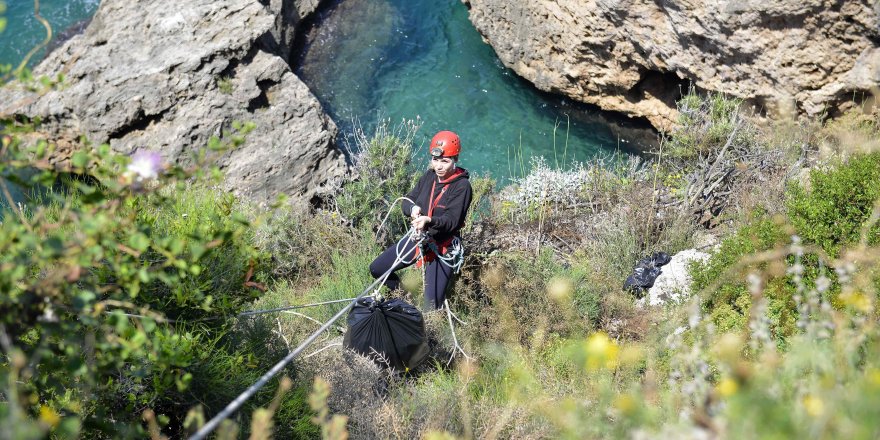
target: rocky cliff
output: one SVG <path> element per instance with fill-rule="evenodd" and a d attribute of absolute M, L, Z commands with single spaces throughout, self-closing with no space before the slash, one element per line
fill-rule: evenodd
<path fill-rule="evenodd" d="M 287 61 L 295 25 L 317 6 L 317 0 L 143 0 L 104 0 L 86 31 L 52 52 L 35 70 L 36 75 L 63 72 L 67 77 L 64 87 L 39 96 L 15 84 L 0 89 L 0 113 L 42 118 L 41 134 L 72 149 L 82 147 L 73 140 L 83 135 L 93 143 L 109 143 L 114 150 L 127 154 L 140 149 L 159 150 L 166 160 L 179 163 L 186 162 L 195 149 L 205 146 L 209 138 L 229 128 L 233 121 L 254 121 L 257 126 L 244 145 L 224 156 L 220 163 L 226 174 L 229 189 L 259 201 L 269 201 L 282 192 L 291 196 L 295 203 L 304 203 L 319 195 L 348 170 L 343 156 L 334 144 L 337 128 L 305 85 L 293 74 Z"/>
<path fill-rule="evenodd" d="M 721 92 L 743 98 L 759 112 L 779 113 L 793 110 L 813 117 L 825 111 L 833 115 L 871 96 L 880 84 L 880 4 L 872 0 L 713 0 L 707 1 L 685 0 L 465 0 L 472 22 L 506 65 L 543 90 L 566 95 L 574 99 L 649 120 L 656 128 L 669 129 L 677 117 L 675 102 L 682 88 L 694 85 L 698 90 Z"/>

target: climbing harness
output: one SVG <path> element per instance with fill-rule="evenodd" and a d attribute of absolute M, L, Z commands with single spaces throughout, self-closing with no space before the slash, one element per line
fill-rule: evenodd
<path fill-rule="evenodd" d="M 438 245 L 435 241 L 427 240 L 423 243 L 420 252 L 422 259 L 426 262 L 430 262 L 435 257 L 441 261 L 441 263 L 452 269 L 452 273 L 459 274 L 464 261 L 464 251 L 463 246 L 459 237 L 454 236 L 444 245 Z"/>

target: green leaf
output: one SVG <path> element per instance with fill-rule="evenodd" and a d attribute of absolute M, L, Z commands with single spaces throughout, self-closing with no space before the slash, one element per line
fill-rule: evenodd
<path fill-rule="evenodd" d="M 35 154 L 36 158 L 41 159 L 45 156 L 47 145 L 48 144 L 44 141 L 39 141 L 41 142 L 38 142 L 35 148 Z"/>
<path fill-rule="evenodd" d="M 153 331 L 156 327 L 156 324 L 154 320 L 150 318 L 144 318 L 140 321 L 142 321 L 143 328 L 145 332 L 149 333 Z"/>
<path fill-rule="evenodd" d="M 71 163 L 74 167 L 79 168 L 84 168 L 87 164 L 89 160 L 89 155 L 84 151 L 77 151 L 72 155 L 71 159 Z"/>
<path fill-rule="evenodd" d="M 128 243 L 130 247 L 140 252 L 146 251 L 150 244 L 149 238 L 145 234 L 138 232 L 129 237 Z"/>
<path fill-rule="evenodd" d="M 144 283 L 149 283 L 150 279 L 149 273 L 146 267 L 139 269 L 138 274 L 139 280 Z"/>
<path fill-rule="evenodd" d="M 73 303 L 74 307 L 79 310 L 83 309 L 91 305 L 91 303 L 95 300 L 96 296 L 93 292 L 89 291 L 80 291 L 75 297 Z"/>
<path fill-rule="evenodd" d="M 206 250 L 206 247 L 200 243 L 194 243 L 190 246 L 191 250 L 191 254 L 194 260 L 199 260 L 204 254 Z"/>
<path fill-rule="evenodd" d="M 73 417 L 65 417 L 61 422 L 56 429 L 54 433 L 60 438 L 77 438 L 80 436 L 81 426 L 81 422 L 79 418 Z"/>
<path fill-rule="evenodd" d="M 186 390 L 189 386 L 189 385 L 192 380 L 192 374 L 187 372 L 181 377 L 175 380 L 178 391 L 182 392 Z"/>
<path fill-rule="evenodd" d="M 183 250 L 185 245 L 184 241 L 176 237 L 170 239 L 168 246 L 168 250 L 175 255 L 180 254 Z"/>
<path fill-rule="evenodd" d="M 220 140 L 217 136 L 212 136 L 208 141 L 208 149 L 214 151 L 218 151 L 222 149 L 223 148 L 222 144 Z"/>

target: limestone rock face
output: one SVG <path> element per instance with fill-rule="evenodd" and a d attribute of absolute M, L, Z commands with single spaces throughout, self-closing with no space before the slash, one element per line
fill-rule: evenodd
<path fill-rule="evenodd" d="M 869 96 L 880 84 L 880 4 L 871 0 L 666 0 L 463 0 L 470 10 L 470 19 L 505 64 L 542 90 L 566 95 L 574 99 L 647 119 L 661 131 L 670 128 L 676 120 L 675 100 L 688 82 L 705 91 L 721 92 L 743 98 L 760 112 L 792 112 L 814 116 L 826 109 L 833 115 Z"/>
<path fill-rule="evenodd" d="M 248 137 L 244 145 L 220 158 L 229 189 L 258 201 L 268 201 L 283 192 L 299 205 L 323 193 L 348 170 L 343 154 L 333 145 L 337 129 L 305 84 L 294 75 L 286 61 L 292 29 L 284 27 L 281 15 L 301 17 L 313 10 L 317 1 L 266 0 L 264 5 L 255 0 L 104 0 L 86 31 L 52 52 L 35 70 L 35 75 L 65 73 L 67 86 L 40 96 L 14 85 L 0 89 L 0 113 L 42 118 L 41 134 L 52 140 L 71 139 L 81 134 L 94 143 L 109 143 L 117 152 L 130 153 L 139 149 L 158 150 L 167 161 L 186 164 L 194 150 L 205 146 L 210 137 L 230 128 L 233 121 L 254 121 L 257 127 Z"/>

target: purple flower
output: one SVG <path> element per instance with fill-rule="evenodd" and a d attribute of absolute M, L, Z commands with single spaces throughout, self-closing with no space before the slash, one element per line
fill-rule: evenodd
<path fill-rule="evenodd" d="M 127 172 L 139 182 L 157 178 L 159 172 L 162 168 L 162 158 L 160 154 L 156 152 L 144 150 L 138 150 L 132 157 L 132 161 L 127 168 Z"/>

